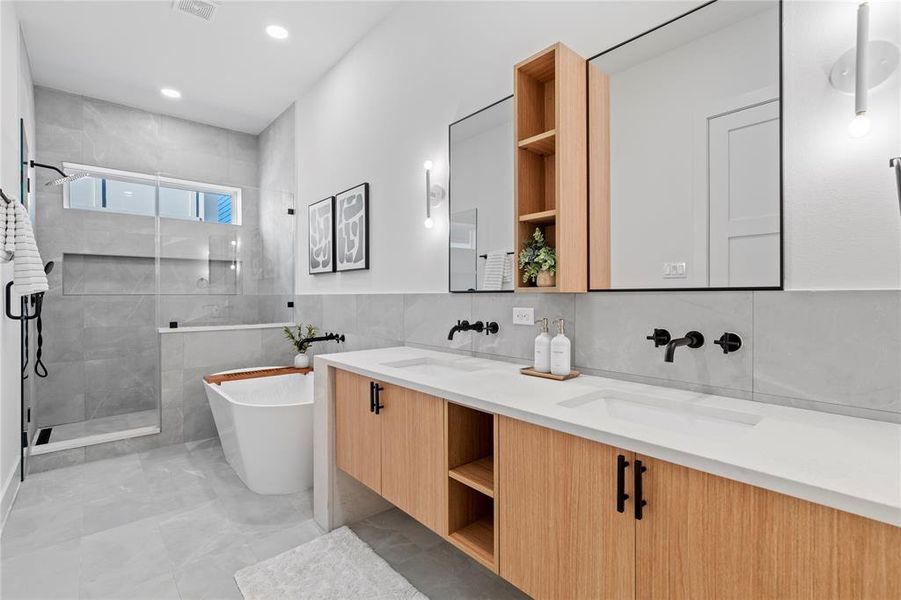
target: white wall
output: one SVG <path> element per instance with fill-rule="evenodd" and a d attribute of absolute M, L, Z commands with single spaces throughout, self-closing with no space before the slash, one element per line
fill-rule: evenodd
<path fill-rule="evenodd" d="M 19 199 L 19 119 L 24 117 L 32 151 L 35 146 L 33 89 L 26 51 L 20 35 L 19 23 L 12 2 L 0 2 L 0 94 L 0 186 L 7 195 Z M 18 485 L 18 471 L 20 451 L 20 328 L 18 323 L 0 315 L 0 487 L 0 520 L 5 518 L 9 503 Z M 0 292 L 12 278 L 13 263 L 3 263 L 0 267 Z M 13 302 L 15 313 L 20 302 L 14 295 Z"/>
<path fill-rule="evenodd" d="M 559 39 L 586 57 L 680 13 L 697 3 L 621 2 L 449 3 L 406 3 L 373 30 L 309 92 L 297 101 L 298 215 L 297 291 L 302 294 L 356 292 L 447 291 L 446 216 L 431 231 L 422 227 L 422 161 L 432 159 L 440 177 L 446 178 L 447 124 L 511 92 L 513 63 Z M 837 57 L 854 43 L 856 2 L 787 2 L 785 8 L 785 234 L 788 289 L 901 288 L 901 223 L 888 158 L 901 152 L 898 122 L 899 74 L 870 96 L 875 132 L 861 140 L 850 140 L 845 132 L 854 101 L 829 87 L 827 72 Z M 311 276 L 306 272 L 307 240 L 306 205 L 365 180 L 371 182 L 371 271 Z M 873 2 L 871 11 L 873 36 L 901 41 L 897 2 Z"/>
<path fill-rule="evenodd" d="M 897 71 L 886 83 L 869 93 L 872 132 L 861 140 L 848 137 L 847 126 L 855 111 L 853 97 L 839 93 L 828 83 L 828 74 L 836 59 L 855 44 L 856 2 L 788 2 L 785 7 L 786 36 L 784 46 L 785 89 L 784 170 L 786 269 L 787 285 L 794 289 L 898 289 L 901 285 L 901 230 L 894 176 L 888 165 L 888 158 L 901 155 L 901 72 Z M 886 39 L 901 47 L 901 2 L 884 0 L 871 2 L 870 39 Z"/>

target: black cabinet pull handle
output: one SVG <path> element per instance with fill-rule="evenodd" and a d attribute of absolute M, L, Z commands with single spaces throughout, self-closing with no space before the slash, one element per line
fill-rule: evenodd
<path fill-rule="evenodd" d="M 375 383 L 370 380 L 370 412 L 375 412 Z"/>
<path fill-rule="evenodd" d="M 643 498 L 642 475 L 647 469 L 640 460 L 634 460 L 634 491 L 635 497 L 634 501 L 635 509 L 635 520 L 641 520 L 643 516 L 643 508 L 647 503 Z"/>
<path fill-rule="evenodd" d="M 374 411 L 377 416 L 382 408 L 386 408 L 381 404 L 380 397 L 380 392 L 384 390 L 382 386 L 377 383 L 374 383 L 374 397 L 375 395 L 374 404 Z"/>
<path fill-rule="evenodd" d="M 623 455 L 617 455 L 617 480 L 616 503 L 616 511 L 622 513 L 625 511 L 625 502 L 629 497 L 629 495 L 625 493 L 625 470 L 629 465 L 629 463 Z"/>

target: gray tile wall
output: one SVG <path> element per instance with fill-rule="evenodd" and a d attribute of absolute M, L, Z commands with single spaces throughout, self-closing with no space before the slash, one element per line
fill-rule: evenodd
<path fill-rule="evenodd" d="M 574 365 L 588 373 L 741 398 L 901 423 L 901 292 L 897 291 L 593 293 L 576 295 L 522 294 L 422 294 L 306 295 L 296 297 L 295 319 L 317 323 L 321 329 L 346 334 L 347 344 L 318 346 L 313 352 L 346 351 L 398 345 L 408 345 L 473 354 L 529 364 L 537 328 L 512 325 L 512 307 L 534 307 L 536 317 L 564 318 L 574 349 Z M 694 329 L 704 334 L 707 343 L 699 350 L 677 349 L 674 364 L 663 363 L 663 351 L 644 338 L 656 327 L 666 328 L 676 337 Z M 452 342 L 446 340 L 449 327 L 458 319 L 497 321 L 501 327 L 499 336 L 458 334 Z M 744 347 L 737 353 L 726 355 L 712 342 L 727 330 L 741 335 Z"/>
<path fill-rule="evenodd" d="M 312 353 L 337 352 L 403 345 L 437 349 L 529 364 L 536 328 L 512 325 L 512 307 L 534 307 L 537 317 L 564 318 L 573 343 L 575 366 L 592 374 L 880 420 L 901 422 L 901 291 L 826 291 L 820 292 L 595 293 L 580 295 L 514 294 L 410 294 L 304 295 L 295 297 L 295 321 L 313 323 L 323 331 L 344 332 L 348 342 L 316 344 Z M 33 472 L 217 435 L 201 382 L 203 375 L 248 366 L 289 364 L 294 352 L 277 328 L 272 329 L 166 333 L 159 335 L 162 434 L 33 457 L 30 463 Z M 662 351 L 643 338 L 655 327 L 665 327 L 677 336 L 692 328 L 703 332 L 708 342 L 699 350 L 678 349 L 674 364 L 664 364 Z M 446 331 L 457 319 L 496 320 L 501 328 L 499 336 L 459 334 L 450 343 Z M 124 320 L 134 313 L 114 300 L 104 299 L 102 305 L 67 304 L 67 314 L 89 319 L 100 310 Z M 726 356 L 711 342 L 726 330 L 742 335 L 744 346 L 738 353 Z"/>
<path fill-rule="evenodd" d="M 161 335 L 162 404 L 164 423 L 167 414 L 171 414 L 173 421 L 181 417 L 182 441 L 192 441 L 216 436 L 216 430 L 202 383 L 203 376 L 226 370 L 259 366 L 287 365 L 291 363 L 294 353 L 289 343 L 283 339 L 281 329 L 277 328 L 230 330 L 201 332 L 169 333 Z"/>
<path fill-rule="evenodd" d="M 258 136 L 204 125 L 38 86 L 36 90 L 36 124 L 40 163 L 72 162 L 242 187 L 243 219 L 241 227 L 163 219 L 158 226 L 152 217 L 62 209 L 62 187 L 47 188 L 42 185 L 54 175 L 44 169 L 36 172 L 37 201 L 36 234 L 43 259 L 56 261 L 44 307 L 44 358 L 51 376 L 36 382 L 36 421 L 41 427 L 156 407 L 160 393 L 159 339 L 156 328 L 177 320 L 181 325 L 207 325 L 290 321 L 291 310 L 286 306 L 293 296 L 293 220 L 286 214 L 293 201 L 293 139 L 293 106 L 262 134 L 263 146 Z M 238 253 L 240 280 L 227 262 L 210 262 L 210 258 L 228 260 Z M 158 298 L 155 255 L 158 234 L 161 256 Z M 282 174 L 287 159 L 292 163 L 288 178 Z M 208 272 L 208 282 L 200 282 L 197 273 Z"/>

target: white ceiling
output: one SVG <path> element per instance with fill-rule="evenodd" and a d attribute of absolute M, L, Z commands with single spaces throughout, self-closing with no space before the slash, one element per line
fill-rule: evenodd
<path fill-rule="evenodd" d="M 16 3 L 36 84 L 119 103 L 151 111 L 255 134 L 264 128 L 330 68 L 395 6 L 396 2 L 223 1 L 211 22 L 173 10 L 170 0 L 104 2 L 100 1 L 52 1 L 30 0 Z M 271 23 L 287 27 L 291 37 L 281 41 L 270 38 L 263 29 Z M 170 100 L 160 96 L 160 87 L 172 87 L 182 92 L 181 100 Z"/>

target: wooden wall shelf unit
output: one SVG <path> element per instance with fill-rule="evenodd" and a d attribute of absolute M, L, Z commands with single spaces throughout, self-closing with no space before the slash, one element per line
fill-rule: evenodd
<path fill-rule="evenodd" d="M 538 226 L 542 230 L 549 244 L 557 249 L 557 286 L 540 291 L 585 292 L 588 288 L 588 193 L 586 112 L 587 108 L 586 61 L 563 44 L 558 43 L 515 65 L 514 71 L 514 94 L 516 141 L 516 240 L 518 250 Z M 516 290 L 521 291 L 537 291 L 535 284 L 525 284 L 517 277 Z"/>
<path fill-rule="evenodd" d="M 448 541 L 491 570 L 497 573 L 497 538 L 495 534 L 496 512 L 495 492 L 496 486 L 495 462 L 496 444 L 496 425 L 494 415 L 447 402 L 446 407 L 446 419 L 448 507 Z"/>

